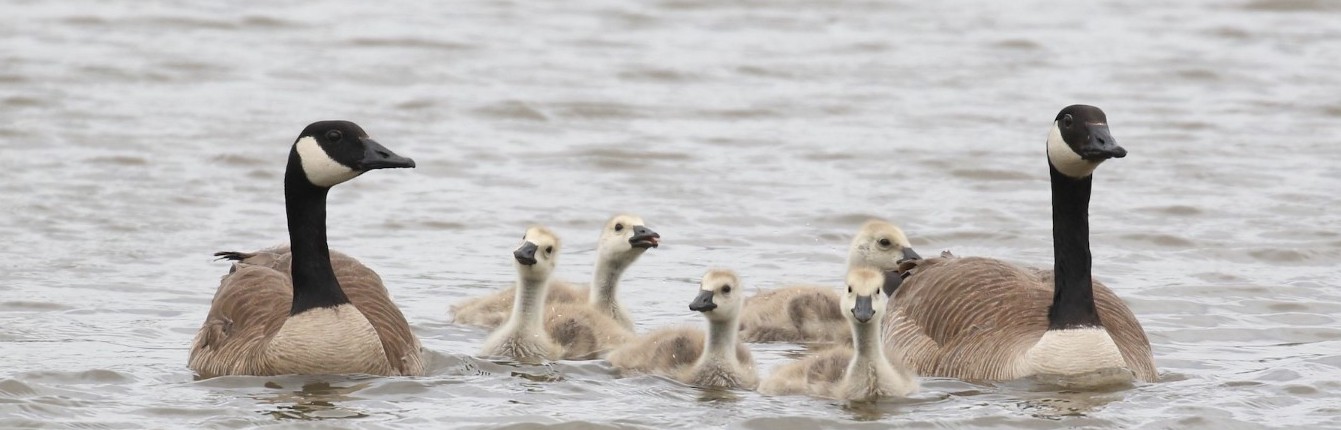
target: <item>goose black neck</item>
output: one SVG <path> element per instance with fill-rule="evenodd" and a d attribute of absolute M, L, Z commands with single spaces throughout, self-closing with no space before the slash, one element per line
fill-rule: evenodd
<path fill-rule="evenodd" d="M 285 201 L 292 256 L 291 269 L 293 292 L 291 315 L 296 315 L 311 309 L 337 306 L 349 303 L 335 276 L 331 263 L 326 231 L 326 200 L 329 189 L 314 185 L 307 180 L 297 151 L 291 151 L 285 177 Z"/>
<path fill-rule="evenodd" d="M 1054 297 L 1049 312 L 1049 329 L 1060 329 L 1102 326 L 1094 305 L 1089 240 L 1088 206 L 1091 194 L 1092 176 L 1076 179 L 1064 175 L 1050 164 L 1054 257 Z"/>

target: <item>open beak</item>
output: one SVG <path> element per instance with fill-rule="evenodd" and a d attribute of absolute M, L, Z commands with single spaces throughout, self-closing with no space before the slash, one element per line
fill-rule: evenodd
<path fill-rule="evenodd" d="M 690 310 L 698 312 L 706 312 L 714 310 L 717 306 L 713 301 L 713 291 L 701 290 L 699 294 L 689 306 Z"/>
<path fill-rule="evenodd" d="M 873 298 L 870 296 L 858 296 L 852 312 L 856 320 L 862 323 L 867 323 L 874 317 L 875 311 L 872 304 Z"/>
<path fill-rule="evenodd" d="M 645 249 L 658 247 L 660 235 L 656 232 L 644 226 L 633 226 L 633 235 L 629 240 L 630 245 L 635 248 Z"/>
<path fill-rule="evenodd" d="M 536 264 L 537 262 L 535 255 L 538 249 L 537 245 L 531 242 L 527 241 L 520 247 L 514 251 L 514 257 L 518 263 L 528 266 Z"/>
<path fill-rule="evenodd" d="M 1116 143 L 1116 140 L 1112 137 L 1106 124 L 1086 124 L 1090 136 L 1088 141 L 1084 143 L 1078 152 L 1084 160 L 1091 161 L 1101 161 L 1113 158 L 1122 158 L 1127 155 L 1127 151 Z"/>
<path fill-rule="evenodd" d="M 410 158 L 399 156 L 371 138 L 364 137 L 360 139 L 365 147 L 365 152 L 363 157 L 358 164 L 358 169 L 365 171 L 377 169 L 394 168 L 413 168 L 416 166 L 414 161 Z"/>

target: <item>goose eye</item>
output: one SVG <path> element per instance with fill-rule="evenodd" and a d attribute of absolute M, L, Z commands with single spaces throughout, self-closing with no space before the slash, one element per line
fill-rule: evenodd
<path fill-rule="evenodd" d="M 1065 127 L 1070 128 L 1073 124 L 1073 119 L 1072 115 L 1068 114 L 1063 118 L 1063 123 Z"/>
<path fill-rule="evenodd" d="M 726 294 L 730 293 L 732 289 L 730 285 L 723 285 L 721 288 L 722 293 Z"/>
<path fill-rule="evenodd" d="M 548 246 L 546 249 L 546 253 L 552 253 L 553 249 L 553 247 L 552 246 Z"/>
<path fill-rule="evenodd" d="M 853 292 L 853 288 L 849 285 L 847 289 L 847 291 L 849 294 Z"/>
<path fill-rule="evenodd" d="M 889 239 L 885 238 L 886 239 L 881 239 L 879 240 L 879 244 L 884 247 L 889 247 L 892 243 Z"/>
<path fill-rule="evenodd" d="M 331 130 L 326 133 L 326 137 L 329 141 L 336 142 L 341 140 L 343 136 L 339 130 Z"/>
<path fill-rule="evenodd" d="M 624 228 L 623 224 L 621 223 L 617 223 L 615 227 L 615 231 L 618 232 L 622 231 Z"/>

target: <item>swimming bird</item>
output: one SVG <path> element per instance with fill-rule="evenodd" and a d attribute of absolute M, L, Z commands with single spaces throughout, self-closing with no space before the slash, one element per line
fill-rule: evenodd
<path fill-rule="evenodd" d="M 617 300 L 617 292 L 621 276 L 647 249 L 659 247 L 660 235 L 646 226 L 642 218 L 632 214 L 619 214 L 610 218 L 601 231 L 597 247 L 597 258 L 591 287 L 582 287 L 559 281 L 552 281 L 546 301 L 550 303 L 585 303 L 614 319 L 628 330 L 633 330 L 634 324 L 626 309 Z M 465 299 L 452 306 L 453 319 L 456 323 L 489 327 L 496 327 L 506 320 L 511 311 L 516 285 L 482 296 Z"/>
<path fill-rule="evenodd" d="M 631 336 L 630 332 L 611 318 L 584 305 L 567 303 L 546 303 L 552 273 L 556 266 L 561 243 L 557 235 L 542 225 L 529 227 L 523 238 L 523 242 L 513 253 L 514 264 L 517 270 L 519 288 L 515 289 L 514 300 L 509 319 L 486 338 L 480 354 L 488 356 L 507 356 L 519 361 L 535 363 L 561 359 L 593 359 L 623 343 Z"/>
<path fill-rule="evenodd" d="M 842 400 L 871 400 L 883 397 L 905 397 L 917 391 L 918 387 L 915 375 L 900 362 L 892 363 L 886 356 L 882 343 L 881 320 L 886 311 L 887 296 L 882 292 L 885 274 L 872 268 L 860 267 L 850 270 L 846 278 L 847 290 L 842 299 L 843 316 L 851 328 L 852 346 L 837 346 L 782 366 L 760 385 L 759 392 L 768 395 L 806 394 Z"/>
<path fill-rule="evenodd" d="M 202 378 L 226 375 L 333 374 L 421 375 L 424 371 L 419 342 L 377 274 L 353 258 L 328 249 L 326 225 L 326 200 L 330 188 L 374 169 L 415 167 L 414 160 L 397 155 L 371 138 L 361 127 L 349 121 L 320 121 L 306 127 L 291 148 L 284 180 L 285 199 L 290 245 L 251 253 L 222 252 L 215 255 L 236 262 L 222 279 L 206 319 L 192 343 L 188 366 Z"/>
<path fill-rule="evenodd" d="M 1072 105 L 1058 112 L 1047 138 L 1046 151 L 1051 176 L 1054 270 L 1048 271 L 1025 268 L 990 258 L 935 258 L 919 262 L 897 292 L 885 325 L 887 343 L 897 346 L 896 354 L 919 374 L 979 381 L 994 381 L 1036 376 L 1058 384 L 1080 387 L 1155 380 L 1156 374 L 1150 344 L 1142 327 L 1127 305 L 1104 285 L 1092 280 L 1088 213 L 1093 171 L 1105 160 L 1124 157 L 1127 153 L 1111 136 L 1105 113 L 1094 106 Z"/>
<path fill-rule="evenodd" d="M 632 341 L 610 353 L 607 360 L 623 373 L 644 373 L 662 375 L 693 386 L 704 387 L 754 389 L 758 383 L 755 364 L 749 349 L 742 343 L 737 341 L 738 320 L 743 302 L 743 290 L 739 278 L 729 270 L 715 269 L 707 272 L 702 278 L 697 296 L 689 306 L 691 311 L 699 312 L 709 321 L 706 338 L 702 330 L 680 327 L 660 329 Z"/>
<path fill-rule="evenodd" d="M 840 296 L 833 287 L 801 285 L 766 290 L 748 298 L 741 320 L 741 338 L 747 342 L 845 342 L 850 339 L 845 312 L 840 309 Z M 913 249 L 903 231 L 893 224 L 882 220 L 869 220 L 860 227 L 849 247 L 848 268 L 871 267 L 891 273 L 882 289 L 887 295 L 897 288 L 902 279 L 896 272 L 899 263 L 921 258 Z"/>

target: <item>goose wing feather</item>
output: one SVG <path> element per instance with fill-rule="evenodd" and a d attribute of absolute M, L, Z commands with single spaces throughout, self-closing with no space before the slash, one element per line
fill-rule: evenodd
<path fill-rule="evenodd" d="M 217 292 L 205 325 L 212 332 L 219 332 L 215 327 L 230 324 L 234 333 L 224 337 L 224 341 L 238 343 L 214 349 L 228 355 L 256 355 L 266 341 L 278 331 L 288 316 L 292 301 L 291 254 L 287 245 L 251 253 L 216 253 L 225 259 L 237 260 L 229 274 L 225 275 Z M 386 353 L 388 362 L 402 375 L 422 375 L 424 367 L 420 344 L 402 313 L 392 300 L 380 277 L 374 271 L 353 258 L 331 250 L 332 266 L 342 289 L 353 305 L 361 311 L 375 329 Z M 207 344 L 220 336 L 211 334 L 204 337 Z M 215 361 L 228 359 L 219 357 Z M 249 362 L 257 360 L 238 360 Z"/>
<path fill-rule="evenodd" d="M 891 356 L 898 357 L 920 374 L 974 380 L 1005 380 L 1022 376 L 1024 355 L 1041 337 L 1048 328 L 1047 316 L 1053 293 L 1052 271 L 1024 268 L 993 259 L 970 257 L 938 260 L 919 267 L 904 283 L 889 306 L 894 310 L 887 315 L 885 335 Z M 1155 377 L 1153 359 L 1146 335 L 1130 309 L 1107 286 L 1094 282 L 1095 304 L 1100 317 L 1127 363 L 1141 380 L 1152 381 Z"/>

